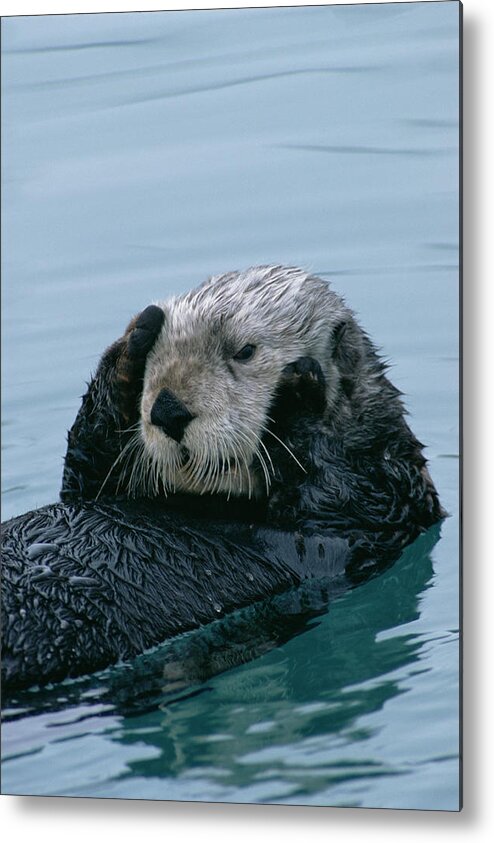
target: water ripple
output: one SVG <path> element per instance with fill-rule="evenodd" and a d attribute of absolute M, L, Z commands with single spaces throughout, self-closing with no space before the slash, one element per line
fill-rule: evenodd
<path fill-rule="evenodd" d="M 111 40 L 110 41 L 90 42 L 77 44 L 57 45 L 38 47 L 27 47 L 8 49 L 1 51 L 6 54 L 50 54 L 55 52 L 78 51 L 106 48 L 135 46 L 147 44 L 156 43 L 159 39 L 153 39 L 136 39 L 115 41 Z"/>
<path fill-rule="evenodd" d="M 189 88 L 144 96 L 128 100 L 120 105 L 131 104 L 137 104 L 193 94 L 202 93 L 238 86 L 251 84 L 280 78 L 305 75 L 332 74 L 353 74 L 366 73 L 380 69 L 376 66 L 337 66 L 321 68 L 306 68 L 289 70 L 243 77 L 232 80 L 196 86 Z"/>
<path fill-rule="evenodd" d="M 291 149 L 303 151 L 318 152 L 338 154 L 355 154 L 398 155 L 421 156 L 440 156 L 457 153 L 457 148 L 453 147 L 447 148 L 442 147 L 437 149 L 429 148 L 399 148 L 368 146 L 338 145 L 322 145 L 281 143 L 272 145 L 278 148 Z"/>

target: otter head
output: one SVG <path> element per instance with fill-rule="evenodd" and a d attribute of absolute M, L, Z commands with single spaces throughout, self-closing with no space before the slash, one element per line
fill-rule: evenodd
<path fill-rule="evenodd" d="M 303 356 L 313 356 L 320 362 L 327 378 L 328 406 L 336 388 L 338 373 L 333 361 L 332 336 L 349 312 L 325 282 L 296 269 L 281 267 L 258 267 L 213 278 L 192 292 L 159 304 L 165 315 L 162 330 L 147 358 L 142 394 L 140 430 L 151 486 L 170 491 L 258 496 L 269 490 L 270 460 L 266 433 L 278 384 L 285 365 Z"/>

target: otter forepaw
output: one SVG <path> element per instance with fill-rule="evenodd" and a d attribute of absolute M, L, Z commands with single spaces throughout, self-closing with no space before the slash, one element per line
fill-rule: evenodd
<path fill-rule="evenodd" d="M 162 309 L 154 305 L 149 305 L 129 325 L 125 334 L 120 342 L 120 351 L 116 367 L 116 404 L 125 422 L 129 423 L 137 417 L 139 396 L 141 391 L 146 359 L 161 331 L 164 319 L 164 313 Z"/>
<path fill-rule="evenodd" d="M 326 380 L 320 364 L 314 357 L 301 357 L 286 366 L 283 370 L 279 386 L 280 390 L 286 397 L 296 401 L 299 405 L 313 412 L 323 413 L 326 403 Z"/>
<path fill-rule="evenodd" d="M 147 356 L 154 344 L 161 331 L 164 319 L 164 313 L 162 309 L 154 305 L 150 305 L 144 309 L 137 319 L 128 339 L 127 352 L 130 359 L 136 362 L 142 362 Z"/>

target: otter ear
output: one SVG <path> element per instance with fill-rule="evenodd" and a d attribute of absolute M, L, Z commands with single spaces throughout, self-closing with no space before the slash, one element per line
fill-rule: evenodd
<path fill-rule="evenodd" d="M 345 319 L 337 324 L 332 332 L 331 345 L 332 360 L 336 365 L 340 374 L 341 380 L 341 386 L 346 395 L 350 397 L 354 389 L 357 374 L 362 355 L 361 340 L 360 332 L 356 325 L 352 319 Z"/>

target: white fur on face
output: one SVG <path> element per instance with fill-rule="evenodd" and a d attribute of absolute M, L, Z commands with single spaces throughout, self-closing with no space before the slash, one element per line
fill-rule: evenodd
<path fill-rule="evenodd" d="M 140 474 L 148 495 L 161 483 L 165 490 L 197 493 L 222 492 L 228 495 L 255 497 L 268 492 L 271 467 L 267 443 L 263 439 L 269 420 L 269 410 L 284 366 L 303 356 L 315 356 L 327 373 L 331 367 L 330 340 L 332 329 L 348 311 L 326 282 L 293 268 L 279 267 L 257 267 L 216 277 L 187 294 L 158 304 L 165 312 L 163 329 L 147 359 L 141 403 L 141 434 L 148 470 Z M 181 443 L 176 442 L 150 421 L 151 408 L 163 388 L 171 391 L 187 408 L 194 417 L 187 426 Z M 247 344 L 257 348 L 252 358 L 244 362 L 234 360 L 234 356 Z"/>

